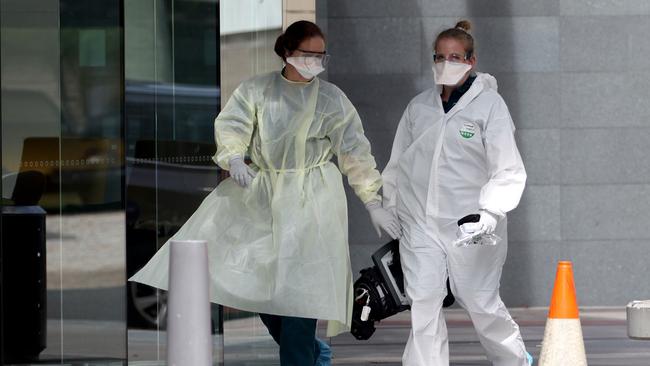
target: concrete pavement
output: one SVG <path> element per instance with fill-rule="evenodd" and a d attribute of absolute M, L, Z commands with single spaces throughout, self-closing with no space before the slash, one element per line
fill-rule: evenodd
<path fill-rule="evenodd" d="M 57 360 L 62 353 L 80 361 L 62 364 L 69 365 L 97 365 L 110 366 L 123 364 L 120 360 L 127 352 L 123 347 L 109 347 L 124 342 L 125 329 L 123 323 L 66 320 L 63 324 L 52 322 L 48 324 L 48 348 L 42 353 L 42 359 Z M 650 366 L 650 341 L 631 340 L 627 336 L 625 309 L 621 308 L 593 308 L 581 309 L 581 320 L 589 366 Z M 408 336 L 410 324 L 409 313 L 405 312 L 383 321 L 369 341 L 358 341 L 348 333 L 329 339 L 334 354 L 333 365 L 341 366 L 400 365 L 401 355 Z M 222 351 L 226 366 L 264 366 L 279 365 L 277 347 L 257 316 L 226 321 L 224 337 L 214 335 L 215 366 Z M 445 311 L 449 333 L 451 366 L 490 365 L 485 356 L 469 319 L 462 309 L 449 309 Z M 165 353 L 166 333 L 162 331 L 132 329 L 128 331 L 128 365 L 165 365 Z M 511 309 L 512 316 L 519 324 L 529 352 L 534 355 L 536 362 L 540 352 L 547 312 L 544 308 Z M 325 323 L 320 323 L 319 334 L 324 335 Z"/>
<path fill-rule="evenodd" d="M 650 366 L 650 341 L 631 340 L 627 336 L 625 308 L 589 308 L 581 310 L 581 319 L 589 366 Z M 367 341 L 358 341 L 348 333 L 329 339 L 334 356 L 333 364 L 343 366 L 400 365 L 402 352 L 407 339 L 410 325 L 409 313 L 405 312 L 383 321 L 371 339 Z M 239 321 L 242 327 L 234 322 L 226 325 L 225 339 L 226 365 L 269 365 L 278 364 L 275 346 L 268 336 L 264 334 L 264 329 L 255 326 L 254 321 L 250 319 Z M 452 366 L 465 366 L 490 365 L 486 358 L 468 317 L 462 309 L 445 310 L 450 342 L 450 360 Z M 532 308 L 528 309 L 512 309 L 511 314 L 521 327 L 523 337 L 529 351 L 537 360 L 540 353 L 547 313 L 546 308 Z M 320 325 L 319 333 L 324 334 L 324 324 Z"/>

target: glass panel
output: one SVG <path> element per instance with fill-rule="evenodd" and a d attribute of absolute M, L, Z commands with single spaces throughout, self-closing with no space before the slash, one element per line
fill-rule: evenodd
<path fill-rule="evenodd" d="M 59 281 L 61 292 L 62 341 L 61 354 L 84 357 L 126 359 L 125 338 L 126 334 L 124 305 L 125 261 L 124 214 L 122 195 L 123 166 L 122 137 L 122 52 L 120 0 L 87 1 L 81 0 L 60 0 L 61 117 L 59 186 L 61 217 L 58 228 L 53 226 L 48 232 L 59 234 L 60 250 L 57 254 L 63 264 Z"/>
<path fill-rule="evenodd" d="M 226 102 L 236 87 L 243 81 L 255 75 L 275 70 L 279 70 L 282 66 L 282 62 L 274 52 L 275 41 L 282 32 L 282 0 L 243 1 L 233 0 L 222 0 L 220 4 L 222 26 L 220 30 L 222 103 Z"/>
<path fill-rule="evenodd" d="M 126 146 L 127 176 L 126 198 L 127 206 L 127 276 L 135 274 L 180 227 L 196 209 L 206 195 L 216 187 L 221 173 L 211 159 L 215 151 L 213 136 L 213 121 L 220 108 L 219 50 L 218 45 L 219 10 L 217 1 L 205 0 L 125 0 Z M 166 292 L 129 281 L 127 285 L 129 336 L 129 359 L 133 362 L 145 362 L 164 363 L 166 336 L 165 330 Z M 220 310 L 215 304 L 213 311 L 214 348 L 215 362 L 221 362 L 222 346 Z"/>
<path fill-rule="evenodd" d="M 273 52 L 276 39 L 282 32 L 282 0 L 247 1 L 229 0 L 222 0 L 220 4 L 221 8 L 221 38 L 221 67 L 222 103 L 226 102 L 236 87 L 243 81 L 255 75 L 280 69 L 282 65 L 281 59 Z M 257 314 L 226 308 L 224 312 L 224 357 L 226 365 L 260 365 L 277 364 L 279 360 L 277 346 L 260 320 Z"/>
<path fill-rule="evenodd" d="M 58 217 L 58 190 L 51 186 L 46 194 L 41 194 L 45 185 L 45 179 L 58 169 L 55 165 L 36 170 L 40 162 L 58 162 L 58 142 L 54 151 L 45 147 L 35 151 L 27 141 L 37 133 L 39 137 L 57 140 L 60 133 L 60 80 L 58 27 L 59 15 L 58 5 L 49 8 L 43 0 L 33 11 L 17 2 L 1 1 L 0 6 L 1 28 L 1 48 L 2 172 L 3 197 L 2 218 L 2 303 L 3 334 L 2 338 L 3 358 L 4 363 L 21 363 L 37 357 L 42 353 L 61 358 L 61 318 L 51 311 L 53 305 L 48 295 L 57 293 L 56 279 L 61 277 L 60 265 L 54 267 L 52 251 L 61 246 L 51 235 L 30 238 L 29 244 L 20 246 L 18 242 L 22 233 L 11 230 L 21 225 L 32 225 L 32 230 L 46 229 L 44 209 L 39 204 L 45 196 L 49 195 L 51 212 Z M 28 278 L 18 266 L 22 263 L 37 268 L 37 277 Z M 31 298 L 19 298 L 16 293 L 24 289 L 33 294 Z M 11 216 L 15 200 L 23 211 Z M 49 154 L 51 158 L 41 159 L 30 156 L 38 153 Z M 35 323 L 24 324 L 18 319 L 39 319 Z M 48 315 L 46 319 L 34 310 L 35 305 Z M 21 303 L 7 301 L 11 297 L 24 299 Z M 22 187 L 26 196 L 33 196 L 25 199 L 20 197 Z M 13 334 L 20 338 L 15 343 L 11 342 Z M 24 308 L 32 312 L 27 317 L 23 313 Z M 45 253 L 37 249 L 49 248 Z"/>
<path fill-rule="evenodd" d="M 2 0 L 0 4 L 2 20 L 2 171 L 3 202 L 2 213 L 2 303 L 3 357 L 6 364 L 25 364 L 33 361 L 78 364 L 123 365 L 126 359 L 125 269 L 125 259 L 123 181 L 122 61 L 121 6 L 119 0 L 84 1 L 80 0 Z"/>

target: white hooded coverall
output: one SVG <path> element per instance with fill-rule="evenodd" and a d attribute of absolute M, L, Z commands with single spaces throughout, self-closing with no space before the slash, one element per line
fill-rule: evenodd
<path fill-rule="evenodd" d="M 229 169 L 228 163 L 233 156 L 249 154 L 257 174 L 249 186 L 243 189 L 228 178 L 208 195 L 194 214 L 171 239 L 207 240 L 211 280 L 210 295 L 213 302 L 252 312 L 329 320 L 328 335 L 334 335 L 348 329 L 351 323 L 353 294 L 348 242 L 347 204 L 341 174 L 345 174 L 356 194 L 364 203 L 382 200 L 377 192 L 381 187 L 381 180 L 357 111 L 341 90 L 317 77 L 304 84 L 285 79 L 279 71 L 251 78 L 238 87 L 215 121 L 217 152 L 214 159 L 223 169 Z M 165 243 L 148 264 L 130 279 L 162 289 L 167 288 L 169 246 Z M 335 154 L 338 159 L 338 167 L 330 161 Z"/>
<path fill-rule="evenodd" d="M 442 311 L 442 302 L 446 295 L 446 279 L 449 275 L 451 288 L 459 304 L 467 310 L 490 361 L 497 366 L 527 366 L 525 347 L 517 325 L 510 316 L 499 295 L 499 282 L 507 250 L 506 213 L 517 206 L 525 185 L 526 173 L 514 139 L 514 125 L 504 100 L 497 92 L 496 80 L 488 74 L 478 73 L 471 87 L 448 113 L 444 113 L 439 86 L 419 94 L 408 105 L 399 124 L 388 165 L 383 172 L 384 188 L 384 205 L 397 214 L 403 229 L 400 251 L 407 295 L 411 304 L 412 329 L 403 356 L 403 364 L 407 366 L 449 366 L 447 329 Z M 501 217 L 494 232 L 503 240 L 495 246 L 453 247 L 456 238 L 457 220 L 481 209 Z"/>

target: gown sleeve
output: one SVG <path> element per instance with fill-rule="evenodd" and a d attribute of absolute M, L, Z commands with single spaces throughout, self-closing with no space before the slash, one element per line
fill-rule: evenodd
<path fill-rule="evenodd" d="M 347 176 L 350 185 L 356 194 L 364 204 L 373 201 L 381 201 L 381 197 L 378 192 L 382 185 L 381 175 L 376 168 L 376 163 L 371 151 L 371 146 L 365 135 L 359 114 L 346 96 L 341 91 L 336 99 L 336 105 L 341 110 L 336 115 L 337 120 L 328 135 L 333 147 L 333 151 L 337 155 L 339 168 L 343 174 Z"/>
<path fill-rule="evenodd" d="M 253 86 L 246 82 L 240 85 L 235 91 L 225 106 L 216 118 L 214 124 L 215 139 L 217 146 L 217 151 L 213 159 L 222 169 L 229 170 L 229 161 L 233 156 L 238 155 L 244 157 L 249 147 L 254 128 L 256 115 L 255 103 L 253 99 Z"/>

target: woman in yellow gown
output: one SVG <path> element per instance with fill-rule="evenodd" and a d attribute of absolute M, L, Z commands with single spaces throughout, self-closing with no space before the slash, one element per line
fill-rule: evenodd
<path fill-rule="evenodd" d="M 281 364 L 310 365 L 303 360 L 312 358 L 316 319 L 329 320 L 328 335 L 334 335 L 350 328 L 353 296 L 348 241 L 347 205 L 341 173 L 347 176 L 349 184 L 366 206 L 377 231 L 381 228 L 395 238 L 399 235 L 399 227 L 393 215 L 382 208 L 379 191 L 382 182 L 358 113 L 342 91 L 332 84 L 315 76 L 323 70 L 327 58 L 324 35 L 314 23 L 299 21 L 291 25 L 277 40 L 275 50 L 285 63 L 283 70 L 257 76 L 241 83 L 214 122 L 217 152 L 213 159 L 223 168 L 231 171 L 232 178 L 223 181 L 204 201 L 183 227 L 170 240 L 190 239 L 208 241 L 211 282 L 210 295 L 213 302 L 242 310 L 274 315 L 263 320 L 280 345 Z M 168 244 L 165 244 L 144 268 L 130 279 L 165 290 L 168 282 Z M 249 167 L 242 162 L 245 155 L 249 155 L 252 163 Z M 280 321 L 281 333 L 269 325 Z M 338 167 L 330 160 L 337 156 Z"/>

